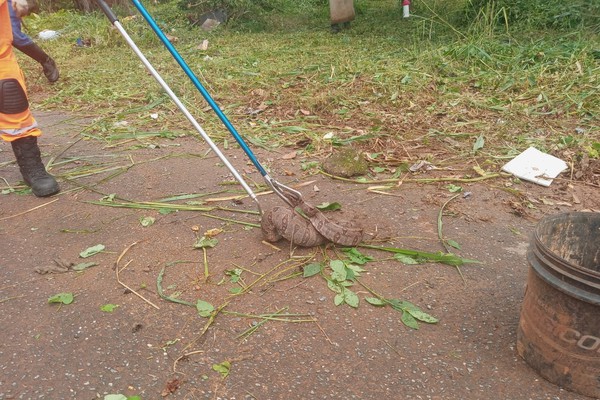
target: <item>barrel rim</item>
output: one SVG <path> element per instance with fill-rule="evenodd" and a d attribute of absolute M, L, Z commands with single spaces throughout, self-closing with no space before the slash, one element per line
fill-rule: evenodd
<path fill-rule="evenodd" d="M 583 217 L 587 218 L 590 216 L 597 218 L 600 224 L 600 213 L 594 212 L 587 212 L 577 211 L 575 212 L 568 212 L 550 215 L 539 221 L 535 228 L 533 236 L 534 236 L 534 240 L 539 249 L 543 251 L 545 255 L 563 264 L 567 267 L 575 270 L 580 274 L 586 275 L 600 283 L 600 270 L 596 270 L 573 263 L 560 256 L 549 249 L 541 239 L 541 234 L 540 230 L 558 219 L 561 219 L 573 217 L 580 219 Z"/>

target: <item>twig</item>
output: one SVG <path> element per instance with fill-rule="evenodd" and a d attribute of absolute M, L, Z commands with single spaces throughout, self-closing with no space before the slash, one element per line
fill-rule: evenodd
<path fill-rule="evenodd" d="M 275 313 L 264 316 L 262 316 L 263 320 L 257 323 L 237 336 L 235 337 L 238 338 L 246 339 L 251 335 L 260 327 L 270 320 L 274 320 L 275 316 L 288 309 L 288 307 L 284 307 L 276 311 Z"/>
<path fill-rule="evenodd" d="M 6 184 L 9 191 L 10 189 L 11 191 L 14 190 L 7 180 L 3 177 L 0 177 Z"/>
<path fill-rule="evenodd" d="M 188 344 L 182 351 L 186 350 L 192 346 L 201 339 L 215 319 L 218 314 L 229 304 L 229 301 L 227 301 L 212 312 L 207 322 L 197 337 Z"/>
<path fill-rule="evenodd" d="M 600 185 L 585 181 L 581 180 L 566 179 L 564 178 L 556 177 L 555 180 L 563 181 L 567 181 L 571 183 L 580 184 L 598 188 L 600 188 Z"/>
<path fill-rule="evenodd" d="M 310 314 L 297 314 L 289 313 L 283 314 L 279 313 L 267 314 L 251 314 L 232 311 L 222 311 L 223 314 L 248 318 L 256 319 L 256 318 L 276 321 L 296 323 L 309 322 L 313 322 L 315 321 L 314 317 L 311 317 Z M 293 317 L 304 317 L 308 319 L 289 319 Z M 280 317 L 273 317 L 277 314 Z M 280 311 L 288 308 L 286 307 Z"/>
<path fill-rule="evenodd" d="M 35 207 L 20 213 L 14 215 L 1 218 L 0 217 L 0 221 L 9 219 L 17 217 L 28 213 L 51 204 L 59 200 L 59 198 L 57 198 L 53 200 Z"/>
<path fill-rule="evenodd" d="M 122 269 L 119 268 L 119 264 L 121 260 L 128 251 L 135 245 L 140 242 L 134 242 L 126 248 L 122 252 L 117 259 L 115 263 L 115 270 L 117 281 L 118 283 L 137 296 L 156 309 L 160 309 L 159 307 L 138 293 L 120 280 L 119 273 L 120 271 L 125 269 L 133 260 L 129 261 Z"/>
<path fill-rule="evenodd" d="M 318 320 L 315 320 L 315 323 L 317 326 L 321 331 L 325 337 L 328 342 L 332 345 L 335 345 L 335 343 L 331 341 L 331 340 L 319 323 Z"/>
<path fill-rule="evenodd" d="M 271 273 L 290 260 L 288 259 L 278 264 L 272 268 L 272 269 L 265 273 L 259 276 L 258 278 L 248 285 L 244 287 L 242 291 L 238 293 L 234 294 L 231 295 L 234 296 L 240 295 L 246 293 L 254 286 L 259 282 L 262 280 Z"/>
<path fill-rule="evenodd" d="M 402 357 L 403 356 L 395 347 L 391 346 L 388 342 L 384 340 L 384 343 L 398 355 Z"/>
<path fill-rule="evenodd" d="M 17 295 L 19 296 L 14 296 L 1 299 L 0 298 L 0 303 L 1 303 L 11 300 L 21 298 L 25 296 L 23 295 Z"/>
<path fill-rule="evenodd" d="M 269 246 L 275 250 L 277 251 L 281 251 L 281 249 L 280 248 L 276 246 L 271 243 L 264 240 L 263 239 L 262 243 Z"/>
<path fill-rule="evenodd" d="M 180 356 L 174 361 L 173 366 L 173 371 L 174 373 L 178 373 L 184 375 L 186 375 L 182 373 L 177 371 L 176 368 L 177 364 L 180 360 L 184 358 L 195 354 L 204 353 L 204 351 L 202 350 L 196 350 L 198 351 L 194 351 L 187 353 L 185 353 Z"/>

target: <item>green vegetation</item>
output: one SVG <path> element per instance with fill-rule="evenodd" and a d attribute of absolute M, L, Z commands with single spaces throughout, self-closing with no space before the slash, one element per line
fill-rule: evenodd
<path fill-rule="evenodd" d="M 554 13 L 540 12 L 539 1 L 516 2 L 519 11 L 503 2 L 447 2 L 439 0 L 414 1 L 413 18 L 403 19 L 399 1 L 356 1 L 357 17 L 350 28 L 336 35 L 329 32 L 328 9 L 326 1 L 231 1 L 233 19 L 209 33 L 191 25 L 180 1 L 146 5 L 163 30 L 173 37 L 175 46 L 240 132 L 255 146 L 271 148 L 300 143 L 309 155 L 351 142 L 369 153 L 390 171 L 406 162 L 405 152 L 398 143 L 408 145 L 413 141 L 426 145 L 426 158 L 437 157 L 437 162 L 465 164 L 465 157 L 474 158 L 485 170 L 535 144 L 541 151 L 598 157 L 600 97 L 600 42 L 597 30 L 598 7 L 595 2 L 580 0 L 571 11 L 582 11 L 567 22 L 547 23 Z M 40 43 L 58 60 L 63 78 L 55 85 L 47 86 L 36 63 L 21 56 L 35 109 L 58 109 L 94 117 L 96 122 L 81 134 L 111 143 L 143 131 L 146 140 L 174 140 L 177 136 L 190 134 L 192 129 L 104 16 L 65 10 L 28 18 L 26 24 L 32 37 L 45 28 L 62 32 L 57 40 Z M 207 108 L 203 99 L 136 11 L 117 8 L 122 25 L 214 140 L 232 142 L 227 131 Z M 90 47 L 76 47 L 77 38 L 90 43 Z M 209 42 L 206 51 L 199 47 L 205 38 Z M 251 3 L 262 10 L 246 8 Z"/>
<path fill-rule="evenodd" d="M 526 29 L 540 29 L 551 28 L 567 30 L 582 29 L 590 29 L 600 33 L 600 3 L 594 0 L 574 0 L 570 1 L 554 0 L 533 0 L 521 1 L 499 0 L 470 0 L 467 6 L 467 11 L 464 18 L 467 24 L 478 17 L 495 10 L 496 23 L 503 25 L 507 23 L 518 24 Z"/>

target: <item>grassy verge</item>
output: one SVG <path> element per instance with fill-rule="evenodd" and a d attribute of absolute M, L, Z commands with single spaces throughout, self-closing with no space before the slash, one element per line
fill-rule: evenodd
<path fill-rule="evenodd" d="M 332 145 L 354 142 L 370 152 L 389 152 L 379 160 L 393 166 L 415 158 L 431 158 L 447 162 L 460 162 L 467 155 L 493 163 L 513 156 L 531 144 L 551 153 L 568 152 L 598 158 L 600 135 L 598 120 L 600 109 L 600 41 L 598 35 L 585 30 L 540 31 L 507 25 L 497 28 L 484 18 L 469 26 L 454 23 L 461 12 L 460 1 L 449 9 L 440 1 L 417 2 L 412 19 L 402 19 L 398 1 L 359 1 L 352 28 L 333 35 L 329 32 L 326 6 L 293 14 L 271 13 L 269 29 L 258 31 L 253 26 L 234 23 L 211 32 L 189 27 L 175 3 L 148 6 L 151 13 L 170 36 L 176 37 L 175 46 L 240 132 L 257 146 L 272 147 L 301 144 L 308 152 L 328 151 Z M 48 86 L 35 63 L 22 57 L 35 109 L 58 109 L 96 117 L 93 136 L 107 138 L 116 131 L 167 131 L 171 137 L 192 132 L 188 124 L 103 15 L 84 15 L 63 11 L 27 20 L 31 36 L 43 29 L 60 30 L 60 38 L 41 43 L 60 64 L 62 78 L 56 85 Z M 204 127 L 218 141 L 228 135 L 195 89 L 140 16 L 128 17 L 120 11 L 122 24 L 159 72 Z M 89 40 L 91 47 L 76 47 L 77 39 Z M 128 126 L 116 128 L 113 123 L 127 119 Z M 207 50 L 198 49 L 204 38 L 210 42 Z M 323 137 L 333 132 L 334 140 Z"/>

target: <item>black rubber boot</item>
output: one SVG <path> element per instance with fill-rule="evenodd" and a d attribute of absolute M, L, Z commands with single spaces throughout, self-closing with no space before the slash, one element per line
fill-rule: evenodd
<path fill-rule="evenodd" d="M 41 154 L 37 142 L 37 138 L 29 136 L 11 142 L 12 147 L 18 164 L 25 183 L 31 187 L 35 196 L 40 197 L 45 197 L 53 195 L 60 191 L 59 185 L 53 176 L 47 172 L 41 159 Z"/>
<path fill-rule="evenodd" d="M 41 49 L 37 44 L 33 43 L 25 46 L 15 46 L 16 48 L 42 65 L 44 74 L 50 83 L 56 82 L 59 78 L 59 71 L 54 60 L 42 49 Z"/>

